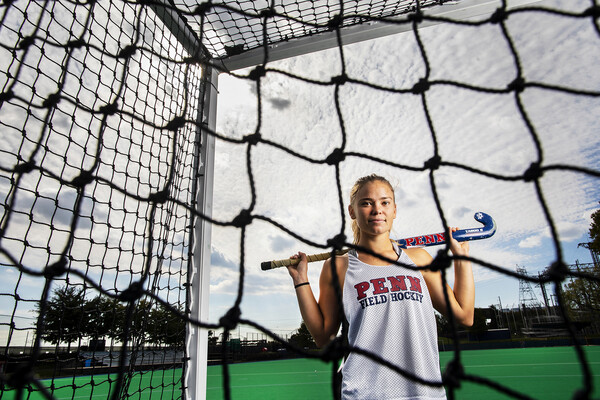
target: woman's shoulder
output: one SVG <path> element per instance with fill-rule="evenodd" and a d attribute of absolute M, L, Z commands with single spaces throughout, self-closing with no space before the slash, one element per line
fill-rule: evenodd
<path fill-rule="evenodd" d="M 336 270 L 338 277 L 343 277 L 348 267 L 348 254 L 336 256 L 335 259 L 335 264 Z M 332 270 L 333 258 L 328 258 L 324 263 L 321 272 L 321 276 L 327 278 L 331 281 L 332 274 Z"/>
<path fill-rule="evenodd" d="M 347 268 L 348 262 L 348 253 L 344 253 L 346 254 L 335 256 L 335 261 L 336 269 L 338 269 L 341 267 L 346 266 Z M 328 258 L 324 263 L 323 268 L 327 267 L 331 268 L 331 264 L 334 262 L 334 258 Z"/>
<path fill-rule="evenodd" d="M 427 251 L 422 248 L 410 248 L 401 250 L 419 267 L 425 266 L 430 264 L 433 259 L 431 255 Z"/>

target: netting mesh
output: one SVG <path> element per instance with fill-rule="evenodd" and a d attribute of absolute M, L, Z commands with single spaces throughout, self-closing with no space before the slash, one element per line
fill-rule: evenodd
<path fill-rule="evenodd" d="M 291 76 L 314 85 L 333 88 L 333 101 L 342 138 L 341 146 L 322 159 L 308 157 L 261 135 L 260 124 L 254 134 L 241 133 L 231 136 L 207 128 L 201 111 L 206 82 L 204 69 L 212 63 L 186 51 L 151 10 L 159 2 L 46 2 L 6 1 L 0 4 L 0 54 L 2 92 L 0 96 L 0 205 L 0 264 L 4 279 L 0 302 L 5 339 L 0 397 L 27 397 L 37 391 L 50 398 L 60 387 L 54 384 L 56 378 L 81 374 L 104 374 L 84 384 L 68 383 L 74 390 L 91 388 L 108 383 L 113 397 L 143 396 L 177 398 L 184 394 L 185 322 L 190 320 L 189 304 L 192 228 L 197 217 L 218 225 L 238 228 L 241 237 L 238 293 L 231 309 L 215 324 L 192 320 L 196 326 L 225 329 L 225 336 L 239 324 L 254 327 L 302 355 L 316 357 L 290 345 L 264 326 L 241 317 L 240 306 L 244 293 L 246 233 L 251 225 L 265 222 L 310 245 L 328 249 L 348 246 L 343 229 L 324 244 L 295 233 L 267 215 L 254 212 L 259 196 L 254 185 L 252 152 L 259 146 L 271 147 L 301 160 L 335 170 L 342 225 L 345 221 L 340 166 L 356 157 L 398 169 L 427 172 L 436 207 L 444 226 L 446 219 L 434 176 L 440 168 L 456 168 L 503 182 L 520 182 L 532 185 L 551 231 L 557 258 L 548 275 L 530 281 L 553 283 L 560 298 L 560 286 L 570 275 L 598 280 L 587 273 L 567 270 L 552 215 L 539 182 L 544 173 L 558 169 L 594 178 L 600 177 L 598 168 L 546 163 L 540 137 L 521 98 L 530 90 L 538 89 L 585 98 L 600 97 L 598 87 L 568 87 L 529 80 L 524 73 L 506 21 L 515 15 L 544 13 L 592 25 L 600 40 L 600 8 L 594 0 L 580 12 L 537 7 L 508 11 L 503 1 L 493 14 L 471 22 L 440 18 L 443 22 L 473 28 L 486 25 L 497 25 L 512 56 L 514 79 L 500 87 L 435 78 L 418 27 L 433 19 L 419 10 L 441 2 L 252 2 L 212 3 L 172 2 L 165 6 L 183 18 L 215 59 L 261 47 L 268 56 L 268 45 L 324 31 L 340 32 L 341 27 L 362 22 L 377 21 L 410 26 L 417 40 L 426 74 L 407 87 L 390 88 L 354 78 L 346 72 L 341 42 L 339 47 L 342 63 L 340 74 L 331 80 Z M 442 157 L 434 121 L 427 104 L 428 90 L 442 86 L 479 93 L 511 95 L 535 148 L 536 160 L 524 170 L 511 175 L 494 173 Z M 346 149 L 347 135 L 340 106 L 341 88 L 347 84 L 361 85 L 385 94 L 413 95 L 420 98 L 434 154 L 419 167 Z M 228 221 L 214 221 L 195 210 L 202 130 L 222 141 L 246 147 L 250 205 Z M 454 361 L 445 368 L 444 382 L 451 398 L 461 380 L 481 383 L 518 398 L 529 398 L 485 377 L 466 374 L 461 367 L 457 336 Z M 563 315 L 579 359 L 583 381 L 578 396 L 589 397 L 592 391 L 592 373 L 563 306 Z M 262 119 L 260 81 L 274 74 L 291 75 L 265 65 L 236 76 L 257 83 L 257 121 Z M 336 341 L 318 356 L 327 361 L 338 361 L 349 348 Z M 231 397 L 227 358 L 224 354 L 223 383 L 226 399 Z M 479 265 L 518 278 L 522 276 L 482 260 L 472 260 Z M 87 353 L 57 351 L 66 343 L 80 348 L 86 343 Z M 10 353 L 18 340 L 25 338 L 24 354 Z M 45 356 L 51 342 L 56 350 Z M 153 383 L 142 381 L 145 374 Z"/>
<path fill-rule="evenodd" d="M 32 384 L 33 372 L 43 378 L 80 374 L 85 366 L 90 373 L 120 371 L 119 378 L 107 377 L 116 393 L 161 392 L 164 388 L 128 386 L 127 377 L 142 365 L 162 365 L 177 369 L 179 376 L 172 384 L 181 395 L 181 364 L 184 357 L 185 323 L 173 319 L 173 313 L 185 314 L 190 264 L 191 212 L 194 208 L 200 143 L 198 120 L 203 74 L 200 66 L 176 62 L 187 55 L 151 10 L 144 6 L 123 2 L 97 2 L 89 3 L 53 2 L 5 2 L 0 6 L 1 78 L 0 123 L 2 127 L 0 150 L 1 262 L 4 279 L 1 297 L 2 325 L 6 330 L 3 357 L 3 392 L 9 375 L 19 389 Z M 91 340 L 88 352 L 58 351 L 65 343 L 77 350 Z M 10 355 L 11 346 L 22 346 L 25 336 L 25 354 Z M 146 350 L 148 340 L 167 351 L 154 352 Z M 167 369 L 157 372 L 145 368 L 145 373 L 157 376 L 174 373 Z M 49 344 L 55 344 L 52 357 L 46 356 Z M 61 387 L 50 386 L 49 395 Z"/>
<path fill-rule="evenodd" d="M 201 32 L 202 42 L 215 59 L 237 54 L 263 46 L 287 41 L 292 39 L 329 31 L 336 27 L 345 27 L 415 11 L 417 7 L 425 8 L 444 3 L 444 0 L 426 0 L 418 2 L 411 0 L 389 1 L 304 1 L 294 2 L 258 0 L 260 1 L 206 2 L 173 1 L 173 4 L 187 16 L 190 27 L 196 32 Z"/>

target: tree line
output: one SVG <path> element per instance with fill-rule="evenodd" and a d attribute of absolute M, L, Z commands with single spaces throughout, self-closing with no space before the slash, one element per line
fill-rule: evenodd
<path fill-rule="evenodd" d="M 104 295 L 98 295 L 92 298 L 86 298 L 84 288 L 66 285 L 55 289 L 47 304 L 42 316 L 41 329 L 41 339 L 53 344 L 67 343 L 70 349 L 71 344 L 80 341 L 85 338 L 92 340 L 104 339 L 108 338 L 118 342 L 124 342 L 126 329 L 128 327 L 128 339 L 161 346 L 177 347 L 184 345 L 186 330 L 185 321 L 162 305 L 143 299 L 137 302 L 129 319 L 127 317 L 127 304 Z M 40 308 L 38 303 L 36 310 L 40 314 Z"/>

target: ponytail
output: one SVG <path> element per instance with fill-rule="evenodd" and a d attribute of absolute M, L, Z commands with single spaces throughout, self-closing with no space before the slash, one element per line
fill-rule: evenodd
<path fill-rule="evenodd" d="M 353 233 L 353 243 L 357 246 L 360 240 L 360 229 L 356 220 L 354 220 L 356 219 L 352 220 L 351 226 Z"/>

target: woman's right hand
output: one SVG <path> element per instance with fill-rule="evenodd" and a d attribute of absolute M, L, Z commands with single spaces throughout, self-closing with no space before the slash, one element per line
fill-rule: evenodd
<path fill-rule="evenodd" d="M 295 265 L 291 265 L 286 267 L 289 273 L 292 278 L 294 285 L 297 285 L 301 283 L 308 282 L 308 262 L 306 254 L 302 252 L 298 252 L 297 254 L 290 257 L 292 259 L 300 259 L 299 263 Z"/>

